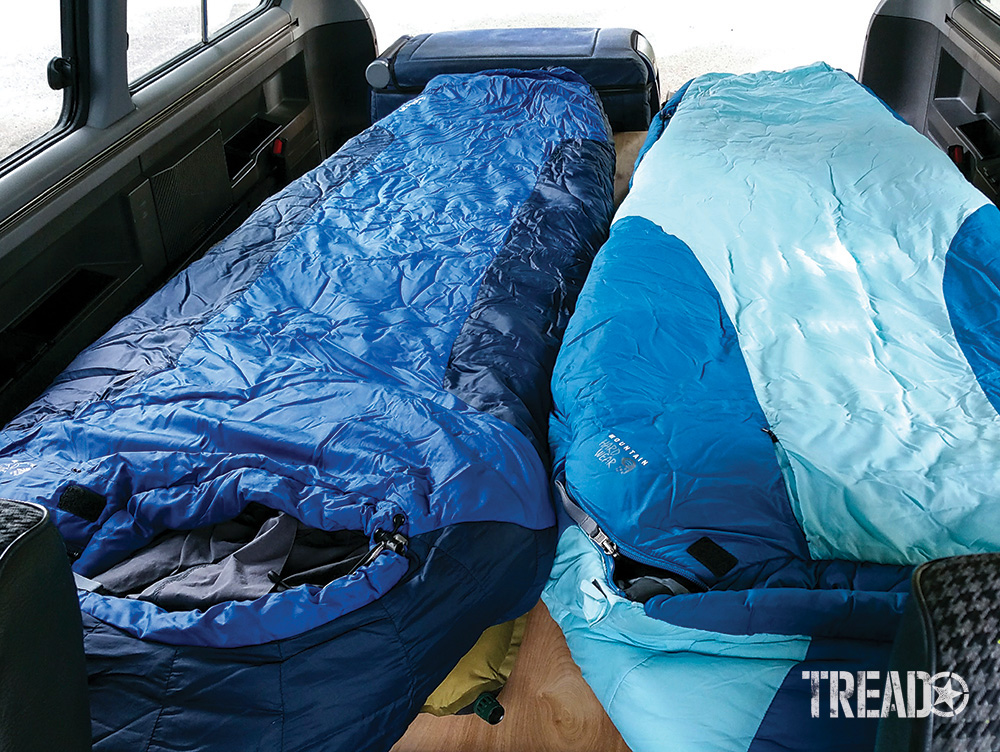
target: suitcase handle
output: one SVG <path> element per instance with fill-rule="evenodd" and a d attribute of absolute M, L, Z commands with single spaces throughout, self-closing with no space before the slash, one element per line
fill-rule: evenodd
<path fill-rule="evenodd" d="M 366 80 L 373 89 L 384 89 L 395 84 L 395 79 L 392 62 L 399 51 L 412 37 L 408 35 L 403 35 L 371 62 L 366 69 Z"/>

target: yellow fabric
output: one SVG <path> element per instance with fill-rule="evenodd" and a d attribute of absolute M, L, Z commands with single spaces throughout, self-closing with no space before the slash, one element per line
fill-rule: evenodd
<path fill-rule="evenodd" d="M 485 631 L 474 646 L 459 662 L 451 672 L 427 700 L 421 711 L 438 716 L 451 715 L 466 707 L 476 700 L 482 692 L 498 690 L 504 686 L 510 675 L 523 638 L 527 614 L 515 620 L 494 626 Z"/>

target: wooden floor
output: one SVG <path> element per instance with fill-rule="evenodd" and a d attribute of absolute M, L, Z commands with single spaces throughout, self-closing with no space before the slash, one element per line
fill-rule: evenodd
<path fill-rule="evenodd" d="M 647 135 L 647 131 L 629 131 L 615 134 L 614 138 L 616 153 L 616 169 L 614 181 L 614 206 L 616 210 L 627 194 L 629 181 L 632 176 L 635 161 Z"/>
<path fill-rule="evenodd" d="M 391 752 L 629 752 L 627 747 L 572 660 L 563 635 L 540 602 L 530 613 L 523 644 L 511 677 L 499 698 L 507 711 L 504 720 L 495 727 L 475 716 L 455 716 L 440 718 L 427 715 L 418 716 L 404 737 L 397 743 Z"/>

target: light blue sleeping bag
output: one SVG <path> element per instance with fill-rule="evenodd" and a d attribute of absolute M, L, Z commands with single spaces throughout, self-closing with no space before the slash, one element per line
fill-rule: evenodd
<path fill-rule="evenodd" d="M 819 64 L 782 73 L 701 76 L 688 85 L 656 118 L 608 242 L 598 255 L 567 332 L 553 379 L 554 415 L 550 428 L 555 475 L 580 526 L 564 521 L 557 559 L 543 598 L 566 636 L 574 658 L 633 751 L 871 750 L 879 718 L 829 717 L 825 682 L 822 713 L 815 719 L 810 671 L 884 672 L 913 565 L 939 557 L 1000 550 L 1000 215 L 938 149 L 846 73 Z M 880 715 L 880 684 L 866 701 Z"/>

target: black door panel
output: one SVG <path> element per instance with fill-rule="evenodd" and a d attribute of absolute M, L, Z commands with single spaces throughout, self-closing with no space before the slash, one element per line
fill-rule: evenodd
<path fill-rule="evenodd" d="M 96 123 L 81 128 L 0 176 L 0 331 L 0 423 L 4 423 L 46 387 L 70 359 L 178 269 L 237 226 L 263 199 L 316 164 L 367 125 L 368 95 L 363 71 L 375 55 L 374 37 L 364 10 L 353 2 L 321 3 L 286 0 L 204 49 L 121 100 L 124 71 L 95 70 L 103 66 L 124 63 L 124 1 L 91 0 L 89 44 L 110 46 L 109 58 L 92 64 L 90 78 L 97 82 L 86 108 Z M 102 102 L 107 87 L 119 89 Z"/>
<path fill-rule="evenodd" d="M 861 79 L 911 124 L 949 152 L 974 184 L 996 203 L 1000 203 L 1000 35 L 1000 20 L 975 2 L 952 0 L 927 0 L 917 3 L 903 3 L 898 0 L 884 0 L 873 18 L 866 45 Z"/>

